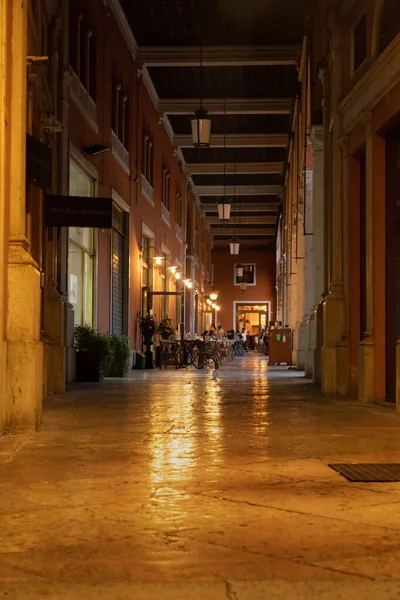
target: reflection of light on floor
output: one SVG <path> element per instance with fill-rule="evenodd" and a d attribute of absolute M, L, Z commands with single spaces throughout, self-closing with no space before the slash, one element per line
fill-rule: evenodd
<path fill-rule="evenodd" d="M 221 419 L 221 399 L 222 393 L 220 383 L 218 379 L 209 378 L 205 390 L 204 400 L 205 416 L 204 428 L 206 435 L 206 441 L 210 455 L 212 454 L 213 462 L 218 462 L 220 457 L 222 448 L 221 444 L 221 440 L 223 425 Z"/>
<path fill-rule="evenodd" d="M 268 407 L 269 393 L 268 380 L 266 374 L 258 374 L 254 376 L 251 392 L 252 390 L 253 406 L 253 430 L 258 434 L 262 434 L 266 435 L 269 426 L 268 415 Z"/>
<path fill-rule="evenodd" d="M 158 485 L 162 482 L 185 480 L 189 478 L 196 462 L 197 455 L 196 446 L 199 442 L 198 429 L 196 424 L 195 401 L 195 390 L 193 385 L 184 385 L 181 393 L 172 397 L 164 396 L 164 403 L 160 400 L 159 411 L 151 411 L 152 425 L 153 433 L 149 441 L 148 448 L 151 459 L 149 474 L 151 482 Z M 160 423 L 170 424 L 170 431 L 160 431 Z"/>

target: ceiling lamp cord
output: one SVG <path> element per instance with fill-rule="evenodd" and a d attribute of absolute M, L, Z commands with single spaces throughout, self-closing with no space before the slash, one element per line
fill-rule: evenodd
<path fill-rule="evenodd" d="M 224 183 L 223 186 L 223 198 L 225 201 L 226 183 L 226 98 L 224 98 L 224 137 L 223 139 L 224 151 L 223 150 L 224 157 L 223 181 Z"/>

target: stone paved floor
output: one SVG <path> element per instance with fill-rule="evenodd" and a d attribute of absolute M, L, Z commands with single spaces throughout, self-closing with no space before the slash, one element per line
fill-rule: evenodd
<path fill-rule="evenodd" d="M 355 598 L 374 600 L 400 598 L 400 484 L 351 484 L 326 466 L 331 461 L 400 461 L 400 415 L 382 406 L 361 406 L 355 401 L 321 397 L 314 386 L 288 369 L 268 369 L 265 360 L 252 355 L 214 372 L 176 372 L 172 370 L 134 373 L 130 379 L 76 389 L 49 404 L 39 433 L 7 436 L 0 439 L 0 598 L 13 599 L 89 600 L 246 600 L 308 598 L 330 599 Z"/>

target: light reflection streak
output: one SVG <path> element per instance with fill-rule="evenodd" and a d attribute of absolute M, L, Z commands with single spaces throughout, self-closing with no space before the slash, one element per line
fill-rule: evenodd
<path fill-rule="evenodd" d="M 269 389 L 267 376 L 264 374 L 259 374 L 254 378 L 252 387 L 253 407 L 253 429 L 257 435 L 262 434 L 267 442 L 268 439 L 268 430 L 269 426 L 268 415 L 268 411 Z M 266 364 L 265 360 L 262 364 Z"/>
<path fill-rule="evenodd" d="M 221 417 L 221 402 L 222 392 L 219 380 L 214 378 L 210 378 L 207 383 L 204 399 L 204 415 L 205 417 L 204 428 L 206 435 L 208 448 L 214 463 L 219 462 L 221 457 L 222 447 L 221 440 L 223 431 Z"/>
<path fill-rule="evenodd" d="M 193 471 L 198 455 L 196 447 L 196 440 L 198 440 L 198 428 L 196 422 L 195 399 L 195 391 L 194 386 L 185 384 L 181 393 L 171 396 L 165 396 L 161 397 L 157 411 L 153 409 L 152 414 L 151 430 L 153 429 L 148 448 L 151 459 L 149 471 L 150 483 L 158 486 L 162 483 L 168 484 L 168 482 L 188 479 Z M 167 430 L 162 431 L 159 424 L 171 424 Z"/>

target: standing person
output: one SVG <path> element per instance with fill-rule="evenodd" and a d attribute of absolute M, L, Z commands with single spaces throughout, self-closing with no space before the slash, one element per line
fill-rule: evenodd
<path fill-rule="evenodd" d="M 243 328 L 241 333 L 243 345 L 243 347 L 246 353 L 248 352 L 247 343 L 247 334 L 245 328 Z"/>
<path fill-rule="evenodd" d="M 218 330 L 217 334 L 219 338 L 223 338 L 224 336 L 224 330 L 222 326 L 220 325 L 218 325 Z"/>

